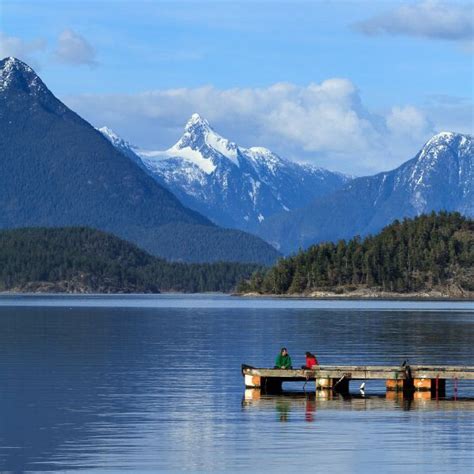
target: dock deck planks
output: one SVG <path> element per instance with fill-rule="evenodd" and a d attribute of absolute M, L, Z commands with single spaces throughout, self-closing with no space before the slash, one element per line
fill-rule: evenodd
<path fill-rule="evenodd" d="M 344 376 L 350 380 L 393 379 L 404 380 L 406 376 L 405 368 L 398 366 L 319 366 L 314 369 L 284 369 L 256 368 L 248 366 L 243 366 L 242 371 L 243 375 L 258 376 L 266 378 L 275 378 L 284 381 L 303 381 L 330 378 L 339 378 Z M 474 380 L 474 366 L 442 366 L 410 365 L 411 373 L 412 378 L 443 379 Z"/>

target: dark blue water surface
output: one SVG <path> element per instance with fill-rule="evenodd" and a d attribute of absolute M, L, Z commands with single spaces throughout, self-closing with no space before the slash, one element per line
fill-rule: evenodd
<path fill-rule="evenodd" d="M 474 305 L 470 303 L 342 302 L 298 300 L 245 299 L 217 296 L 167 296 L 81 297 L 0 297 L 0 470 L 17 472 L 39 470 L 133 471 L 196 471 L 301 472 L 305 469 L 320 472 L 474 472 L 474 383 L 460 382 L 458 401 L 452 400 L 453 386 L 448 383 L 446 400 L 414 400 L 386 399 L 383 382 L 367 382 L 366 397 L 320 399 L 296 386 L 297 392 L 281 396 L 259 397 L 244 391 L 240 365 L 271 366 L 280 346 L 287 345 L 296 366 L 304 363 L 304 350 L 315 350 L 321 364 L 399 364 L 407 357 L 411 364 L 474 365 Z M 350 390 L 357 395 L 357 382 Z"/>

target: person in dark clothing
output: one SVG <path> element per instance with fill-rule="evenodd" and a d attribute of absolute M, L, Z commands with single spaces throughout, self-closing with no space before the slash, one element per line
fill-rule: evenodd
<path fill-rule="evenodd" d="M 319 364 L 315 355 L 310 352 L 306 352 L 306 363 L 303 367 L 302 365 L 302 369 L 312 369 Z"/>
<path fill-rule="evenodd" d="M 282 369 L 291 369 L 292 367 L 292 363 L 290 355 L 289 355 L 287 350 L 285 347 L 281 349 L 280 353 L 277 357 L 275 363 L 275 368 Z"/>

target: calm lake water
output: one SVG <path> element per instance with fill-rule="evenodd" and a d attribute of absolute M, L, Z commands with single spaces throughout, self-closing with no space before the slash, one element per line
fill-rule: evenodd
<path fill-rule="evenodd" d="M 86 297 L 0 297 L 0 470 L 17 472 L 39 470 L 134 471 L 246 471 L 301 472 L 305 470 L 334 472 L 474 472 L 474 384 L 466 382 L 459 384 L 459 400 L 452 400 L 453 386 L 447 385 L 447 400 L 414 400 L 410 403 L 386 399 L 383 382 L 367 382 L 366 398 L 359 397 L 357 382 L 350 389 L 356 396 L 345 400 L 337 396 L 330 400 L 320 400 L 297 385 L 289 395 L 245 399 L 240 363 L 271 367 L 280 346 L 287 345 L 295 365 L 303 364 L 305 350 L 315 350 L 321 364 L 399 364 L 407 357 L 411 363 L 474 365 L 474 304 L 466 303 L 357 302 L 260 299 L 242 299 L 219 296 L 162 296 Z"/>

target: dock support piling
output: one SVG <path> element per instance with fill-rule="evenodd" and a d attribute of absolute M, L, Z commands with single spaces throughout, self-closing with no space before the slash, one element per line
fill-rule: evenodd
<path fill-rule="evenodd" d="M 386 382 L 386 390 L 389 391 L 402 392 L 404 388 L 404 380 L 402 379 L 387 379 Z"/>
<path fill-rule="evenodd" d="M 333 386 L 333 379 L 329 378 L 317 378 L 315 381 L 316 386 L 316 390 L 331 390 Z"/>
<path fill-rule="evenodd" d="M 261 386 L 261 377 L 257 375 L 255 375 L 245 374 L 244 378 L 245 386 L 248 388 L 260 388 Z"/>
<path fill-rule="evenodd" d="M 387 393 L 393 392 L 398 393 L 402 393 L 406 396 L 410 396 L 414 389 L 413 380 L 411 379 L 401 379 L 395 378 L 397 379 L 386 379 L 386 389 Z"/>
<path fill-rule="evenodd" d="M 433 395 L 437 397 L 444 397 L 446 390 L 446 379 L 440 379 L 438 375 L 436 378 L 415 378 L 413 382 L 414 382 L 414 387 L 416 391 L 422 391 L 429 392 Z"/>
<path fill-rule="evenodd" d="M 428 378 L 415 378 L 413 381 L 415 390 L 420 391 L 431 391 L 432 385 L 432 380 Z"/>

